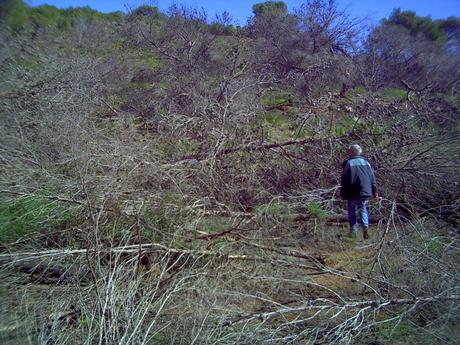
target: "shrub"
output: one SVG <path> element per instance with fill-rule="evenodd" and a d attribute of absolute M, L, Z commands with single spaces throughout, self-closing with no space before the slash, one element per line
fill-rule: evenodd
<path fill-rule="evenodd" d="M 314 219 L 322 220 L 326 218 L 327 214 L 325 210 L 324 211 L 319 203 L 312 203 L 307 205 L 307 211 L 310 217 Z"/>
<path fill-rule="evenodd" d="M 14 31 L 19 31 L 24 30 L 28 23 L 29 9 L 27 5 L 23 1 L 19 0 L 8 0 L 0 2 L 0 22 L 3 22 Z"/>
<path fill-rule="evenodd" d="M 162 16 L 161 12 L 159 11 L 158 7 L 154 6 L 144 5 L 139 6 L 139 7 L 132 11 L 130 15 L 129 14 L 129 19 L 137 17 L 149 17 L 155 19 L 160 19 Z"/>
<path fill-rule="evenodd" d="M 36 8 L 31 9 L 30 14 L 30 19 L 34 25 L 39 27 L 54 26 L 59 23 L 62 16 L 62 11 L 53 6 L 47 5 L 43 5 Z"/>

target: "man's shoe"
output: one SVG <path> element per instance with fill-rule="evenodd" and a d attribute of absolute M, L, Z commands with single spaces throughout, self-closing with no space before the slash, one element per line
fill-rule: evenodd
<path fill-rule="evenodd" d="M 357 238 L 358 236 L 358 228 L 355 226 L 350 229 L 349 237 L 353 238 Z"/>
<path fill-rule="evenodd" d="M 366 228 L 364 228 L 363 231 L 363 237 L 365 240 L 369 239 L 368 229 Z"/>

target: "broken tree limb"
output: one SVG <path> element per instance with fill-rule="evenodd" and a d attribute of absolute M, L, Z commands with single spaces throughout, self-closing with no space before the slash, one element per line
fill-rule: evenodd
<path fill-rule="evenodd" d="M 65 249 L 59 249 L 55 250 L 50 250 L 31 252 L 23 252 L 4 254 L 0 254 L 0 265 L 5 264 L 5 262 L 18 261 L 23 261 L 32 260 L 36 258 L 57 257 L 68 256 L 91 253 L 92 252 L 96 252 L 92 249 L 77 249 L 73 250 Z M 158 250 L 174 253 L 183 253 L 185 254 L 192 253 L 204 255 L 216 255 L 218 254 L 208 251 L 182 250 L 168 247 L 158 243 L 149 243 L 145 244 L 139 244 L 115 247 L 111 248 L 103 248 L 98 251 L 101 253 L 139 253 L 139 250 L 146 252 Z"/>
<path fill-rule="evenodd" d="M 210 240 L 219 237 L 226 236 L 233 238 L 233 241 L 239 241 L 237 242 L 251 247 L 268 251 L 274 252 L 281 255 L 304 259 L 308 260 L 312 262 L 318 266 L 317 268 L 323 268 L 322 265 L 326 265 L 324 256 L 308 254 L 294 250 L 290 249 L 285 249 L 281 247 L 277 248 L 269 246 L 259 244 L 252 242 L 249 238 L 245 237 L 238 233 L 232 232 L 238 228 L 232 227 L 221 232 L 212 234 L 200 231 L 201 236 L 197 239 Z"/>
<path fill-rule="evenodd" d="M 244 240 L 238 242 L 248 246 L 277 253 L 278 254 L 298 258 L 305 259 L 314 263 L 318 265 L 318 268 L 325 268 L 322 266 L 326 264 L 324 256 L 307 254 L 305 253 L 290 249 L 278 248 L 273 247 L 259 244 L 251 242 L 243 236 L 238 234 L 234 235 L 239 238 Z"/>
<path fill-rule="evenodd" d="M 235 153 L 240 152 L 249 152 L 270 150 L 270 149 L 296 145 L 303 145 L 320 142 L 324 138 L 311 138 L 299 140 L 299 139 L 282 142 L 256 144 L 252 143 L 244 145 L 237 146 L 232 148 L 227 148 L 220 151 L 215 154 L 214 157 L 218 157 Z M 168 164 L 172 165 L 185 163 L 189 161 L 203 161 L 207 159 L 207 157 L 198 157 L 195 153 L 190 155 L 186 156 L 179 160 Z"/>
<path fill-rule="evenodd" d="M 252 218 L 256 217 L 256 214 L 247 212 L 238 212 L 227 210 L 212 210 L 196 209 L 192 209 L 190 208 L 189 210 L 194 213 L 195 213 L 200 216 L 207 217 L 217 216 L 220 217 L 227 217 L 246 218 Z"/>
<path fill-rule="evenodd" d="M 237 212 L 225 210 L 224 211 L 218 210 L 191 210 L 194 212 L 204 217 L 209 217 L 216 216 L 223 217 L 248 218 L 246 219 L 257 218 L 258 214 L 246 212 Z M 328 216 L 323 219 L 326 224 L 343 223 L 348 222 L 348 216 L 344 214 L 335 214 Z M 310 215 L 306 214 L 291 214 L 289 215 L 276 215 L 276 217 L 281 218 L 292 218 L 293 221 L 298 222 L 309 221 L 314 219 Z M 379 217 L 372 217 L 372 215 L 369 219 L 369 224 L 377 224 L 385 218 Z"/>
<path fill-rule="evenodd" d="M 159 251 L 161 252 L 175 254 L 188 254 L 198 256 L 214 256 L 234 260 L 253 260 L 264 259 L 254 256 L 250 256 L 243 254 L 228 254 L 204 250 L 182 249 L 171 248 L 158 243 L 149 243 L 145 244 L 139 244 L 108 248 L 101 248 L 98 253 L 138 254 L 140 249 L 144 253 Z M 75 250 L 63 249 L 57 250 L 50 250 L 31 252 L 5 253 L 0 255 L 0 267 L 8 264 L 32 261 L 39 259 L 50 258 L 54 258 L 77 255 L 85 255 L 89 253 L 96 252 L 92 249 L 77 249 Z"/>
<path fill-rule="evenodd" d="M 318 300 L 321 304 L 315 303 L 317 300 L 309 301 L 308 305 L 304 305 L 297 307 L 283 308 L 273 311 L 269 311 L 260 313 L 251 313 L 240 315 L 231 320 L 224 321 L 224 326 L 230 326 L 243 321 L 247 322 L 253 320 L 265 321 L 288 314 L 322 310 L 339 310 L 369 308 L 381 309 L 388 306 L 417 304 L 422 303 L 429 303 L 443 301 L 449 301 L 460 300 L 460 295 L 448 295 L 446 296 L 418 297 L 409 299 L 372 300 L 366 301 L 345 301 L 341 303 L 336 303 L 322 299 Z"/>
<path fill-rule="evenodd" d="M 8 271 L 25 273 L 35 277 L 36 280 L 47 283 L 51 282 L 60 284 L 78 280 L 79 282 L 88 274 L 88 269 L 85 265 L 81 266 L 76 266 L 72 264 L 66 265 L 62 264 L 62 262 L 57 262 L 53 261 L 53 258 L 42 258 L 36 256 L 25 261 L 13 260 L 9 260 L 9 258 L 5 257 L 0 258 L 0 268 Z"/>
<path fill-rule="evenodd" d="M 43 272 L 45 267 L 53 267 L 51 266 L 43 266 L 42 260 L 62 259 L 64 257 L 79 255 L 87 255 L 96 251 L 89 249 L 77 249 L 73 250 L 65 249 L 60 249 L 56 250 L 50 250 L 31 252 L 5 253 L 0 254 L 0 268 L 14 268 L 21 271 L 26 271 L 30 273 L 37 272 Z M 274 258 L 267 258 L 236 253 L 232 254 L 203 250 L 183 249 L 171 248 L 158 243 L 148 243 L 146 244 L 138 244 L 109 248 L 103 248 L 98 251 L 101 254 L 126 254 L 139 255 L 139 251 L 146 254 L 154 252 L 159 252 L 169 254 L 184 254 L 196 256 L 213 256 L 220 258 L 231 260 L 243 260 L 260 261 L 274 263 L 282 262 Z M 276 253 L 280 255 L 293 257 L 307 260 L 313 263 L 313 266 L 301 266 L 305 269 L 320 271 L 327 273 L 325 270 L 325 258 L 321 256 L 308 254 L 292 250 L 271 247 L 254 243 L 247 241 L 239 241 L 239 243 L 259 249 Z M 50 273 L 55 276 L 62 276 L 64 271 L 63 267 L 56 265 L 56 270 L 51 270 Z M 34 271 L 34 267 L 38 268 Z"/>

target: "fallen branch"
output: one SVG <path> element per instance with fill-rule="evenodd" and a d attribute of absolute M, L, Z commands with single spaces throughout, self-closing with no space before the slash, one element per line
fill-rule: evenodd
<path fill-rule="evenodd" d="M 245 241 L 239 241 L 239 242 L 252 247 L 260 249 L 274 252 L 281 255 L 294 257 L 308 260 L 318 265 L 322 269 L 325 264 L 325 257 L 317 255 L 313 255 L 300 252 L 294 250 L 290 250 L 279 248 L 258 244 L 251 242 L 247 242 L 248 239 L 238 234 L 234 234 L 240 238 L 245 239 Z"/>
<path fill-rule="evenodd" d="M 297 145 L 304 145 L 319 142 L 323 140 L 322 138 L 310 138 L 301 140 L 297 139 L 284 142 L 276 143 L 250 144 L 237 146 L 232 148 L 227 148 L 220 151 L 215 154 L 214 157 L 218 157 L 235 153 L 240 152 L 251 152 L 265 150 L 269 150 L 275 148 L 280 148 L 288 146 Z M 196 154 L 192 154 L 184 157 L 180 160 L 169 163 L 170 165 L 181 164 L 190 161 L 202 161 L 207 159 L 205 158 L 199 158 Z"/>
<path fill-rule="evenodd" d="M 50 262 L 43 262 L 39 259 L 35 258 L 36 259 L 23 262 L 14 261 L 4 265 L 1 267 L 10 271 L 14 271 L 28 274 L 36 276 L 38 281 L 48 283 L 52 282 L 61 284 L 69 282 L 71 280 L 77 280 L 81 281 L 88 273 L 88 269 L 84 267 L 80 269 L 69 268 L 62 265 Z"/>
<path fill-rule="evenodd" d="M 226 210 L 212 210 L 192 209 L 190 208 L 189 210 L 196 214 L 200 216 L 207 217 L 217 216 L 224 217 L 249 218 L 253 218 L 256 217 L 256 214 L 247 212 L 238 212 Z"/>
<path fill-rule="evenodd" d="M 168 247 L 158 243 L 149 243 L 147 244 L 139 244 L 110 248 L 101 248 L 98 252 L 102 254 L 116 253 L 121 254 L 139 254 L 139 250 L 143 253 L 158 252 L 158 251 L 170 254 L 187 254 L 197 256 L 213 256 L 220 257 L 232 260 L 263 260 L 263 258 L 256 257 L 243 254 L 227 254 L 215 252 L 207 250 L 178 249 Z M 39 258 L 52 258 L 76 255 L 86 255 L 95 252 L 93 249 L 78 249 L 74 250 L 64 249 L 59 250 L 49 250 L 33 252 L 20 252 L 16 253 L 0 254 L 0 267 L 13 263 L 25 262 L 38 259 Z"/>
<path fill-rule="evenodd" d="M 248 218 L 257 218 L 258 214 L 246 212 L 241 212 L 214 210 L 191 210 L 201 216 L 206 217 L 218 216 L 223 217 Z M 326 224 L 343 223 L 348 222 L 348 215 L 335 214 L 326 217 L 323 219 Z M 276 215 L 276 217 L 281 218 L 287 218 L 291 219 L 296 222 L 300 222 L 314 220 L 311 216 L 307 214 L 290 214 L 288 215 Z M 369 217 L 369 224 L 377 224 L 385 218 L 379 217 Z"/>
<path fill-rule="evenodd" d="M 224 321 L 224 326 L 230 326 L 243 321 L 247 322 L 253 320 L 267 321 L 276 317 L 282 316 L 293 313 L 301 313 L 316 310 L 331 310 L 338 309 L 342 311 L 348 309 L 354 309 L 369 308 L 381 309 L 385 307 L 397 305 L 403 305 L 425 303 L 454 300 L 460 300 L 460 295 L 449 295 L 447 296 L 420 297 L 409 299 L 394 299 L 385 301 L 381 300 L 359 301 L 355 302 L 351 301 L 346 301 L 342 303 L 336 303 L 329 301 L 328 303 L 316 304 L 316 300 L 309 301 L 308 305 L 303 305 L 298 307 L 284 308 L 273 311 L 258 313 L 250 313 L 238 316 L 231 320 Z M 326 302 L 323 298 L 319 302 Z"/>

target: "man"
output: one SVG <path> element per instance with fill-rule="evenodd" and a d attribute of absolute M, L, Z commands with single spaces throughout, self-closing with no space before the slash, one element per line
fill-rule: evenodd
<path fill-rule="evenodd" d="M 368 240 L 369 236 L 368 229 L 369 225 L 368 208 L 369 199 L 376 196 L 376 185 L 374 173 L 368 161 L 361 156 L 362 150 L 359 145 L 355 144 L 350 146 L 349 151 L 349 159 L 343 162 L 343 171 L 341 177 L 341 196 L 347 201 L 348 215 L 348 219 L 350 226 L 350 235 L 357 238 L 358 232 L 356 213 L 358 210 L 359 216 L 359 221 L 363 228 L 363 238 Z"/>

